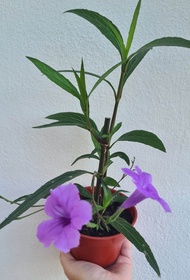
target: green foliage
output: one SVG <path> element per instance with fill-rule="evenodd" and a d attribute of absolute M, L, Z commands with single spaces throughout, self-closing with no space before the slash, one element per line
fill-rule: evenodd
<path fill-rule="evenodd" d="M 117 187 L 121 187 L 120 186 L 116 180 L 114 178 L 110 177 L 105 177 L 104 176 L 103 181 L 107 186 Z"/>
<path fill-rule="evenodd" d="M 49 181 L 42 186 L 38 189 L 32 194 L 27 197 L 24 202 L 13 211 L 0 225 L 0 230 L 11 222 L 19 218 L 21 214 L 25 212 L 31 207 L 36 204 L 39 200 L 45 197 L 50 193 L 50 189 L 55 189 L 56 187 L 69 181 L 76 177 L 80 176 L 84 174 L 92 174 L 91 172 L 83 170 L 74 170 L 76 171 L 71 171 L 64 173 L 61 175 Z"/>
<path fill-rule="evenodd" d="M 74 184 L 77 186 L 77 187 L 82 198 L 83 197 L 88 199 L 92 199 L 92 196 L 91 195 L 84 187 L 77 183 Z"/>
<path fill-rule="evenodd" d="M 122 122 L 121 122 L 117 124 L 116 124 L 112 131 L 111 130 L 110 134 L 111 139 L 113 135 L 121 128 L 122 124 Z"/>
<path fill-rule="evenodd" d="M 103 194 L 103 208 L 105 209 L 109 206 L 112 201 L 112 194 L 109 187 L 106 185 L 105 181 L 102 182 Z"/>
<path fill-rule="evenodd" d="M 73 165 L 79 160 L 89 158 L 87 159 L 93 158 L 99 160 L 99 157 L 91 153 L 92 154 L 86 154 L 82 155 L 75 159 L 75 161 L 71 164 Z"/>
<path fill-rule="evenodd" d="M 76 184 L 82 198 L 92 203 L 93 213 L 96 220 L 88 224 L 89 227 L 98 229 L 103 227 L 108 230 L 108 223 L 125 236 L 133 243 L 140 252 L 144 253 L 147 260 L 156 273 L 160 276 L 159 268 L 150 248 L 143 238 L 131 225 L 121 218 L 117 213 L 110 217 L 103 216 L 111 203 L 116 202 L 122 203 L 127 198 L 120 195 L 121 189 L 112 194 L 110 187 L 115 188 L 120 187 L 119 183 L 125 176 L 118 181 L 107 175 L 110 166 L 115 158 L 120 158 L 128 165 L 133 167 L 133 162 L 130 162 L 128 155 L 121 151 L 112 152 L 111 150 L 115 143 L 122 141 L 128 141 L 141 143 L 150 146 L 163 152 L 166 152 L 164 144 L 154 133 L 142 130 L 136 130 L 128 132 L 122 135 L 114 143 L 112 139 L 122 126 L 122 122 L 116 123 L 118 114 L 118 110 L 122 97 L 125 84 L 130 76 L 150 50 L 155 47 L 168 46 L 190 48 L 190 41 L 182 38 L 174 37 L 169 37 L 156 39 L 139 48 L 137 51 L 129 55 L 135 33 L 136 28 L 141 5 L 141 0 L 139 0 L 133 15 L 125 45 L 122 35 L 117 26 L 104 16 L 94 11 L 83 9 L 75 9 L 67 11 L 66 13 L 71 13 L 81 17 L 89 22 L 96 27 L 111 44 L 116 48 L 120 55 L 117 63 L 112 66 L 102 74 L 98 74 L 91 72 L 85 70 L 83 59 L 78 70 L 64 70 L 58 71 L 37 59 L 31 57 L 27 57 L 47 78 L 77 99 L 82 112 L 61 112 L 45 117 L 49 120 L 53 120 L 55 122 L 38 126 L 35 128 L 45 128 L 61 126 L 76 126 L 88 131 L 93 145 L 94 150 L 89 154 L 85 154 L 77 157 L 73 164 L 82 159 L 97 159 L 99 164 L 95 172 L 91 172 L 84 170 L 69 171 L 49 181 L 31 194 L 19 197 L 12 202 L 1 197 L 8 202 L 20 204 L 0 225 L 0 229 L 7 225 L 11 222 L 20 218 L 21 215 L 36 204 L 40 199 L 45 198 L 49 195 L 50 191 L 58 186 L 84 174 L 88 174 L 92 175 L 92 183 L 87 185 L 93 186 L 92 196 L 82 185 Z M 111 91 L 114 96 L 113 113 L 112 111 L 109 118 L 105 118 L 103 128 L 99 130 L 95 122 L 90 116 L 90 99 L 92 92 L 94 92 L 102 82 L 106 82 L 111 88 Z M 118 68 L 120 68 L 120 72 L 118 76 L 118 84 L 115 88 L 108 79 L 109 75 Z M 89 75 L 98 78 L 88 93 L 86 78 Z M 76 86 L 67 78 L 60 73 L 72 73 L 75 78 Z M 100 102 L 107 106 L 107 99 L 101 99 Z M 85 146 L 85 137 L 83 140 Z"/>
<path fill-rule="evenodd" d="M 132 56 L 133 57 L 128 58 L 126 69 L 124 77 L 124 85 L 125 83 L 129 77 L 131 75 L 138 65 L 142 60 L 145 56 L 149 50 L 143 50 L 145 51 L 138 52 Z"/>
<path fill-rule="evenodd" d="M 85 9 L 75 9 L 66 11 L 68 13 L 72 13 L 77 15 L 85 19 L 95 26 L 97 28 L 98 28 L 101 33 L 114 45 L 119 52 L 121 56 L 122 59 L 125 59 L 125 53 L 126 55 L 125 48 L 122 36 L 119 30 L 110 20 L 96 12 L 87 10 Z"/>
<path fill-rule="evenodd" d="M 49 79 L 57 85 L 80 100 L 80 96 L 78 91 L 74 85 L 66 78 L 57 71 L 52 68 L 46 64 L 37 59 L 31 57 L 27 57 L 43 74 L 47 76 L 48 80 Z"/>
<path fill-rule="evenodd" d="M 128 156 L 123 152 L 116 152 L 112 154 L 111 154 L 110 158 L 113 158 L 118 157 L 122 159 L 129 165 L 130 165 L 130 161 Z"/>
<path fill-rule="evenodd" d="M 154 134 L 150 132 L 142 130 L 136 130 L 124 134 L 120 137 L 119 138 L 117 141 L 127 141 L 138 142 L 143 144 L 148 145 L 152 147 L 160 150 L 164 152 L 166 152 L 166 150 L 161 140 Z"/>
<path fill-rule="evenodd" d="M 144 239 L 133 226 L 132 226 L 125 220 L 119 217 L 115 221 L 111 222 L 111 225 L 117 230 L 123 234 L 138 250 L 144 254 L 147 260 L 153 269 L 154 269 L 158 276 L 160 276 L 160 271 L 158 265 L 152 252 L 149 246 Z"/>
<path fill-rule="evenodd" d="M 46 118 L 52 120 L 50 119 L 56 120 L 56 122 L 39 126 L 35 127 L 36 128 L 45 128 L 59 126 L 77 126 L 86 130 L 91 130 L 92 128 L 95 133 L 96 131 L 96 134 L 99 134 L 98 129 L 95 123 L 92 119 L 89 119 L 89 123 L 87 123 L 85 115 L 79 113 L 73 112 L 60 112 L 62 113 L 57 113 L 46 117 Z"/>
<path fill-rule="evenodd" d="M 141 0 L 140 0 L 137 5 L 133 16 L 129 32 L 127 42 L 126 48 L 128 54 L 133 40 L 133 39 L 136 27 L 138 18 L 141 5 Z"/>

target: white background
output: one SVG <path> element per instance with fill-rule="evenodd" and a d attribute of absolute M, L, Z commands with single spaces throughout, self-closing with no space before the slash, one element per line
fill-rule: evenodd
<path fill-rule="evenodd" d="M 120 29 L 125 39 L 137 1 L 128 0 L 90 1 L 62 0 L 21 1 L 1 0 L 0 8 L 0 119 L 0 194 L 13 200 L 24 194 L 31 193 L 47 181 L 71 169 L 88 169 L 92 171 L 96 170 L 96 160 L 83 160 L 71 168 L 70 164 L 79 155 L 91 152 L 92 146 L 87 132 L 79 129 L 69 128 L 32 129 L 31 127 L 45 123 L 44 117 L 62 111 L 80 111 L 78 103 L 66 93 L 43 76 L 24 56 L 30 56 L 38 58 L 56 69 L 79 69 L 82 56 L 87 70 L 100 74 L 119 61 L 119 56 L 116 50 L 92 25 L 72 14 L 62 14 L 66 10 L 74 8 L 85 8 L 98 11 L 112 20 Z M 189 205 L 190 197 L 190 91 L 190 50 L 181 48 L 170 48 L 164 47 L 152 49 L 129 79 L 125 88 L 117 122 L 124 121 L 120 134 L 131 130 L 140 129 L 152 131 L 162 139 L 167 149 L 167 154 L 142 145 L 131 143 L 120 143 L 114 150 L 123 149 L 131 158 L 136 157 L 136 164 L 153 175 L 153 182 L 162 197 L 166 199 L 172 209 L 172 214 L 165 214 L 160 205 L 153 201 L 145 201 L 138 206 L 139 217 L 136 227 L 150 245 L 160 266 L 163 280 L 188 280 L 190 273 L 189 259 L 190 255 L 189 224 L 190 209 Z M 59 252 L 54 248 L 44 249 L 35 236 L 37 226 L 46 215 L 41 213 L 26 219 L 12 223 L 0 231 L 0 279 L 5 280 L 49 280 L 66 279 L 59 263 Z M 176 36 L 190 39 L 190 1 L 156 0 L 143 1 L 132 52 L 153 39 L 167 36 Z M 101 127 L 105 118 L 110 116 L 113 105 L 112 93 L 106 84 L 102 84 L 92 96 L 91 107 L 91 115 Z M 135 280 L 152 280 L 158 278 L 146 261 L 143 255 L 133 248 L 133 268 Z M 15 208 L 0 200 L 0 222 Z M 112 175 L 118 180 L 122 174 L 120 168 L 126 165 L 119 159 L 110 169 Z M 135 190 L 127 178 L 122 185 L 124 189 Z M 116 70 L 110 77 L 114 85 L 117 85 L 118 72 Z M 90 177 L 84 176 L 77 181 L 85 185 L 89 184 Z M 94 79 L 90 78 L 88 88 L 92 87 Z"/>

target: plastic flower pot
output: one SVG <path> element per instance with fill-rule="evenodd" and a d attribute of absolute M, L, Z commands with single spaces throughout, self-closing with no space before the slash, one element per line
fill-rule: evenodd
<path fill-rule="evenodd" d="M 101 237 L 94 237 L 82 234 L 81 233 L 80 239 L 80 243 L 78 247 L 71 250 L 71 253 L 75 259 L 80 260 L 91 262 L 101 266 L 105 268 L 108 267 L 114 263 L 119 255 L 122 245 L 123 242 L 125 238 L 121 233 L 119 233 L 111 236 Z M 130 207 L 132 208 L 127 209 L 130 213 L 132 217 L 132 223 L 130 224 L 134 225 L 137 219 L 137 211 L 135 207 Z M 89 187 L 86 188 L 89 192 L 92 189 Z"/>

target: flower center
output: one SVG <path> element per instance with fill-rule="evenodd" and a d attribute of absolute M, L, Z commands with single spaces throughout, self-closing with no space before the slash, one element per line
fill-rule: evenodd
<path fill-rule="evenodd" d="M 60 220 L 63 227 L 64 227 L 70 224 L 71 220 L 70 217 L 60 217 Z"/>

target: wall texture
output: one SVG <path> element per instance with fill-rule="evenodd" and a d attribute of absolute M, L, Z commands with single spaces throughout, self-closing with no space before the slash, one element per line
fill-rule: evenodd
<path fill-rule="evenodd" d="M 0 0 L 0 32 L 1 36 L 0 51 L 0 75 L 1 79 L 0 94 L 0 194 L 11 199 L 30 193 L 50 179 L 70 169 L 70 165 L 75 158 L 81 154 L 90 152 L 92 147 L 87 133 L 79 129 L 67 128 L 59 128 L 39 130 L 32 129 L 32 127 L 44 123 L 44 117 L 57 112 L 66 111 L 79 111 L 79 107 L 70 96 L 44 77 L 40 73 L 24 56 L 36 57 L 57 69 L 79 68 L 81 57 L 83 57 L 87 70 L 102 73 L 119 59 L 117 52 L 92 25 L 71 14 L 62 14 L 65 10 L 76 8 L 86 8 L 98 11 L 108 17 L 121 29 L 123 36 L 127 36 L 129 24 L 137 1 L 127 0 L 92 1 L 60 0 L 22 1 Z M 150 130 L 158 135 L 164 142 L 167 150 L 165 154 L 137 144 L 120 145 L 131 158 L 136 157 L 136 163 L 154 176 L 154 185 L 158 188 L 160 195 L 166 199 L 172 208 L 172 214 L 165 214 L 159 205 L 152 201 L 146 201 L 138 206 L 139 218 L 136 227 L 150 244 L 160 266 L 163 280 L 188 280 L 190 273 L 189 259 L 190 245 L 189 235 L 190 229 L 189 217 L 190 213 L 189 201 L 190 197 L 190 93 L 190 51 L 182 48 L 158 48 L 151 51 L 129 79 L 125 88 L 118 121 L 123 121 L 122 132 L 138 129 Z M 14 222 L 0 231 L 0 263 L 2 280 L 49 280 L 66 279 L 59 263 L 59 253 L 52 247 L 45 250 L 35 237 L 37 224 L 46 216 L 41 213 L 26 219 Z M 144 44 L 156 38 L 167 36 L 176 36 L 190 39 L 190 1 L 157 0 L 157 1 L 146 0 L 142 2 L 141 12 L 132 50 L 134 51 Z M 102 84 L 93 96 L 91 108 L 92 115 L 101 127 L 104 116 L 109 116 L 114 102 L 107 86 Z M 134 280 L 151 280 L 158 278 L 149 267 L 144 257 L 134 247 L 133 251 L 134 263 Z M 0 200 L 0 222 L 15 208 Z M 119 160 L 111 170 L 118 179 L 121 175 L 120 169 L 125 164 Z M 76 163 L 76 168 L 89 168 L 89 160 Z M 89 184 L 89 177 L 80 177 L 79 183 Z M 125 180 L 123 187 L 133 190 L 129 180 Z M 113 84 L 117 84 L 117 70 L 111 77 Z M 97 167 L 92 159 L 91 171 Z M 88 88 L 92 86 L 94 80 L 90 78 Z"/>

